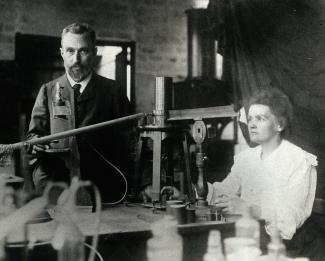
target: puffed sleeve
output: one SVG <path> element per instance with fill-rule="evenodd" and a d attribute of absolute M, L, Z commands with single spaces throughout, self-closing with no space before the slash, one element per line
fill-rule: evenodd
<path fill-rule="evenodd" d="M 209 201 L 212 205 L 214 203 L 215 199 L 219 196 L 223 194 L 228 195 L 233 195 L 240 196 L 241 179 L 240 175 L 241 157 L 235 156 L 234 159 L 234 163 L 231 169 L 231 171 L 227 176 L 222 182 L 216 182 L 212 184 L 208 184 L 209 186 L 209 192 L 207 197 L 208 203 Z"/>
<path fill-rule="evenodd" d="M 273 210 L 273 216 L 272 218 L 269 209 L 266 209 L 267 203 L 262 204 L 262 215 L 266 220 L 266 228 L 267 232 L 272 231 L 272 226 L 277 226 L 283 239 L 291 239 L 297 230 L 306 220 L 310 216 L 312 209 L 315 196 L 317 175 L 316 176 L 317 157 L 304 151 L 304 155 L 300 161 L 296 165 L 286 183 L 276 186 L 274 195 L 276 201 Z"/>

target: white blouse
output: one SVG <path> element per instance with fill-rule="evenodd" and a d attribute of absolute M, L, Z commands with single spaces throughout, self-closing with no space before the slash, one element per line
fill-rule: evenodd
<path fill-rule="evenodd" d="M 266 229 L 268 233 L 273 225 L 277 226 L 283 239 L 291 239 L 298 228 L 302 226 L 306 219 L 310 216 L 315 196 L 317 175 L 316 175 L 317 157 L 305 151 L 288 141 L 283 140 L 276 150 L 275 150 L 265 159 L 261 160 L 261 146 L 250 148 L 240 153 L 234 157 L 234 164 L 229 174 L 221 183 L 217 182 L 213 184 L 213 193 L 209 193 L 208 200 L 212 203 L 217 196 L 221 194 L 235 195 L 250 203 L 260 206 L 261 210 L 262 218 L 266 220 Z"/>

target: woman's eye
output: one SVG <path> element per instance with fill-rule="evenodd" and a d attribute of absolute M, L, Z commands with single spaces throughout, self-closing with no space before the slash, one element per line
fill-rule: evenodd
<path fill-rule="evenodd" d="M 257 121 L 262 121 L 262 122 L 266 121 L 266 118 L 261 116 L 258 116 L 256 117 Z"/>

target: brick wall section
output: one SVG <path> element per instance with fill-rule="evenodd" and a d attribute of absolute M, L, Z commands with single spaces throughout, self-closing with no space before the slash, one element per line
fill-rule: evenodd
<path fill-rule="evenodd" d="M 187 35 L 185 10 L 191 7 L 190 0 L 89 0 L 31 0 L 27 1 L 21 0 L 0 0 L 0 60 L 13 60 L 15 55 L 14 50 L 15 32 L 40 35 L 59 36 L 63 27 L 75 21 L 85 21 L 91 24 L 97 31 L 98 39 L 136 41 L 136 110 L 150 112 L 154 107 L 154 84 L 156 75 L 172 76 L 176 80 L 185 79 L 187 72 Z"/>
<path fill-rule="evenodd" d="M 10 1 L 0 0 L 0 56 L 0 60 L 8 60 L 13 59 L 14 55 L 14 36 L 16 29 L 16 24 L 19 19 L 19 10 L 17 1 Z"/>

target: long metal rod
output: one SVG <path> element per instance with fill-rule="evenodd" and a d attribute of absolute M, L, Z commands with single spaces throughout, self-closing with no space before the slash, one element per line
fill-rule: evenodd
<path fill-rule="evenodd" d="M 120 123 L 132 120 L 138 119 L 145 116 L 145 113 L 140 113 L 136 114 L 108 121 L 91 125 L 78 128 L 61 132 L 42 137 L 38 138 L 36 138 L 26 141 L 10 144 L 11 149 L 13 150 L 21 148 L 28 145 L 32 145 L 45 143 L 56 140 L 68 137 L 98 129 L 114 125 Z"/>

